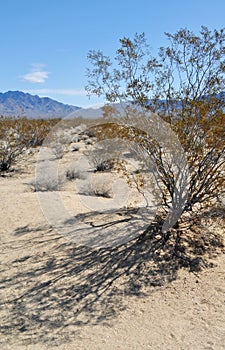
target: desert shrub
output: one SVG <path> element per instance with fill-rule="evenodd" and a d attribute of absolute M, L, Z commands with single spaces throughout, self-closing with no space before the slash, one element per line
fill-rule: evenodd
<path fill-rule="evenodd" d="M 76 136 L 73 140 L 73 142 L 78 142 L 78 144 L 81 140 L 82 139 L 78 136 Z"/>
<path fill-rule="evenodd" d="M 65 183 L 65 177 L 63 176 L 62 175 L 56 178 L 57 177 L 52 177 L 47 173 L 45 173 L 41 176 L 40 176 L 37 178 L 30 181 L 29 185 L 34 192 L 42 192 L 55 191 L 59 191 L 64 183 Z"/>
<path fill-rule="evenodd" d="M 58 119 L 50 120 L 30 120 L 25 118 L 1 117 L 0 120 L 0 173 L 10 171 L 11 167 L 15 164 L 20 157 L 30 149 L 34 147 L 40 146 L 51 129 L 55 123 L 59 121 Z"/>
<path fill-rule="evenodd" d="M 71 151 L 74 152 L 75 152 L 79 151 L 80 147 L 76 145 L 75 145 L 71 147 Z"/>
<path fill-rule="evenodd" d="M 86 139 L 88 140 L 85 140 L 85 144 L 88 145 L 92 145 L 93 143 L 94 142 L 90 139 Z"/>
<path fill-rule="evenodd" d="M 25 119 L 24 122 L 25 126 L 26 124 L 27 132 L 27 138 L 30 142 L 31 147 L 36 147 L 41 146 L 43 142 L 48 134 L 52 129 L 60 120 L 60 119 L 56 118 L 58 119 L 50 119 L 44 120 L 46 119 L 39 119 L 31 120 Z"/>
<path fill-rule="evenodd" d="M 51 150 L 53 153 L 56 159 L 61 159 L 63 157 L 64 153 L 64 148 L 62 144 L 60 143 L 56 143 L 51 146 Z"/>
<path fill-rule="evenodd" d="M 161 205 L 160 222 L 165 222 L 165 217 L 170 221 L 166 228 L 162 229 L 162 236 L 170 238 L 172 226 L 181 234 L 180 227 L 187 216 L 190 227 L 197 214 L 201 216 L 201 212 L 214 205 L 219 195 L 225 194 L 225 176 L 223 171 L 225 163 L 225 98 L 224 94 L 225 78 L 225 29 L 211 31 L 203 25 L 198 35 L 187 29 L 180 29 L 174 34 L 166 33 L 169 45 L 160 49 L 158 54 L 155 58 L 150 55 L 144 33 L 135 35 L 133 40 L 125 37 L 120 40 L 120 46 L 113 61 L 100 51 L 89 51 L 88 58 L 92 66 L 87 71 L 88 81 L 87 90 L 89 94 L 104 96 L 107 102 L 114 103 L 118 101 L 124 102 L 123 119 L 118 120 L 115 130 L 105 123 L 105 134 L 107 138 L 119 131 L 122 139 L 132 141 L 136 146 L 137 152 L 145 163 L 147 168 L 149 163 L 153 164 L 153 169 L 161 196 Z M 105 109 L 105 114 L 109 113 L 113 118 L 117 118 L 118 110 L 111 109 Z M 104 139 L 100 131 L 98 135 Z M 169 158 L 168 148 L 171 152 Z M 157 113 L 156 117 L 151 113 Z"/>
<path fill-rule="evenodd" d="M 84 187 L 80 190 L 83 195 L 101 197 L 106 198 L 110 198 L 112 197 L 111 190 L 110 186 L 108 182 L 100 181 L 94 181 L 83 186 Z"/>
<path fill-rule="evenodd" d="M 121 150 L 115 142 L 106 142 L 102 141 L 97 144 L 91 149 L 85 152 L 85 154 L 88 158 L 90 165 L 93 167 L 95 171 L 100 172 L 109 171 L 113 169 L 116 159 L 120 158 Z"/>
<path fill-rule="evenodd" d="M 89 128 L 89 129 L 86 130 L 85 133 L 89 138 L 93 138 L 96 137 L 96 133 L 95 133 L 94 129 Z"/>
<path fill-rule="evenodd" d="M 103 172 L 105 171 L 109 171 L 113 169 L 114 163 L 113 159 L 108 159 L 103 161 L 102 161 L 96 164 L 96 168 L 95 171 Z"/>
<path fill-rule="evenodd" d="M 83 171 L 76 169 L 74 167 L 70 167 L 72 168 L 66 170 L 66 178 L 70 180 L 79 179 L 85 179 L 86 177 Z"/>
<path fill-rule="evenodd" d="M 16 141 L 13 142 L 11 137 L 10 140 L 1 140 L 0 143 L 0 173 L 6 172 L 10 170 L 12 166 L 19 157 L 25 152 L 26 148 L 22 143 L 19 143 L 15 144 Z"/>

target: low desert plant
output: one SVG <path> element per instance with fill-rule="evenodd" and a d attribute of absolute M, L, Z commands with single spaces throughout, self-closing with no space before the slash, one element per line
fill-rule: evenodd
<path fill-rule="evenodd" d="M 90 165 L 94 168 L 96 172 L 101 172 L 108 171 L 112 170 L 114 166 L 115 160 L 119 158 L 122 151 L 118 148 L 116 143 L 108 141 L 108 142 L 103 141 L 103 142 L 98 143 L 94 148 L 89 150 L 85 153 L 88 158 Z"/>
<path fill-rule="evenodd" d="M 93 181 L 95 182 L 89 183 L 88 183 L 83 187 L 81 191 L 83 195 L 89 196 L 93 196 L 106 198 L 110 198 L 112 197 L 111 190 L 109 183 L 107 182 Z"/>
<path fill-rule="evenodd" d="M 112 159 L 108 159 L 103 161 L 102 161 L 96 164 L 96 168 L 95 171 L 98 172 L 98 171 L 101 172 L 108 171 L 112 170 L 114 165 L 114 161 Z"/>
<path fill-rule="evenodd" d="M 35 120 L 29 120 L 25 118 L 1 117 L 0 120 L 0 173 L 6 172 L 11 170 L 12 166 L 17 162 L 20 157 L 30 149 L 41 145 L 47 135 L 55 123 L 59 121 L 58 119 L 50 120 L 45 120 L 41 119 Z"/>
<path fill-rule="evenodd" d="M 47 173 L 42 176 L 39 176 L 31 181 L 29 184 L 33 191 L 36 192 L 42 192 L 55 191 L 59 191 L 64 183 L 65 181 L 65 177 L 61 175 L 61 176 L 56 177 L 52 177 Z"/>
<path fill-rule="evenodd" d="M 79 151 L 80 147 L 75 145 L 76 146 L 72 146 L 71 150 L 72 152 L 76 152 Z"/>
<path fill-rule="evenodd" d="M 85 132 L 85 133 L 89 138 L 93 138 L 96 137 L 96 134 L 94 130 L 90 128 L 91 129 L 87 129 Z"/>
<path fill-rule="evenodd" d="M 88 145 L 92 145 L 93 143 L 94 142 L 90 139 L 86 139 L 88 140 L 85 140 L 85 144 Z"/>
<path fill-rule="evenodd" d="M 12 166 L 21 155 L 25 153 L 26 149 L 27 149 L 25 145 L 21 142 L 12 141 L 12 137 L 7 140 L 1 140 L 0 143 L 0 173 L 10 171 Z"/>
<path fill-rule="evenodd" d="M 79 179 L 82 180 L 86 178 L 85 173 L 80 170 L 73 168 L 75 167 L 70 167 L 72 168 L 66 170 L 66 178 L 69 180 Z"/>
<path fill-rule="evenodd" d="M 58 143 L 54 144 L 51 148 L 51 149 L 56 159 L 62 159 L 62 158 L 64 154 L 64 148 L 61 143 Z"/>

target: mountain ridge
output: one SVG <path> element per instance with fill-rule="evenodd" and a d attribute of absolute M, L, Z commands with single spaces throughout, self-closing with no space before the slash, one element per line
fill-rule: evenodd
<path fill-rule="evenodd" d="M 0 92 L 0 115 L 5 116 L 17 116 L 26 117 L 30 119 L 45 118 L 43 119 L 54 118 L 62 118 L 80 109 L 80 107 L 72 105 L 62 103 L 48 97 L 40 97 L 37 95 L 32 95 L 18 90 L 16 91 L 8 91 L 4 93 Z"/>

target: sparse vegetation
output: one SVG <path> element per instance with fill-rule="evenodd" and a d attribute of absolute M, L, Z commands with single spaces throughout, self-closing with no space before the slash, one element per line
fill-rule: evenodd
<path fill-rule="evenodd" d="M 93 68 L 88 70 L 88 92 L 103 96 L 110 102 L 124 101 L 122 113 L 112 105 L 106 105 L 103 109 L 104 123 L 87 122 L 83 120 L 81 125 L 77 124 L 78 120 L 66 120 L 61 123 L 59 129 L 53 127 L 60 120 L 28 120 L 24 118 L 0 118 L 0 173 L 8 172 L 17 161 L 30 149 L 40 146 L 45 139 L 45 147 L 52 146 L 52 151 L 57 159 L 62 158 L 64 148 L 77 152 L 81 148 L 74 143 L 82 142 L 82 146 L 86 149 L 85 153 L 94 172 L 118 171 L 127 177 L 129 185 L 131 181 L 141 194 L 145 186 L 143 173 L 148 174 L 149 183 L 154 178 L 156 185 L 154 189 L 161 202 L 161 207 L 156 216 L 158 223 L 162 224 L 161 231 L 162 239 L 166 241 L 176 232 L 178 241 L 185 230 L 192 230 L 196 225 L 201 226 L 200 217 L 216 204 L 222 208 L 225 183 L 225 113 L 225 99 L 224 95 L 225 85 L 225 36 L 224 29 L 211 32 L 203 26 L 198 36 L 186 29 L 182 29 L 173 34 L 166 34 L 169 40 L 169 46 L 160 49 L 157 57 L 150 56 L 144 34 L 136 34 L 133 40 L 122 38 L 115 57 L 116 65 L 101 52 L 91 51 L 88 56 Z M 84 174 L 75 168 L 67 170 L 64 176 L 56 179 L 48 174 L 44 175 L 31 184 L 35 191 L 52 191 L 59 190 L 66 179 L 85 179 Z M 136 154 L 143 165 L 140 174 L 130 174 L 120 159 L 124 149 L 124 142 L 130 145 L 130 154 Z M 101 182 L 89 185 L 84 191 L 85 194 L 110 198 L 111 192 L 107 184 Z M 60 143 L 53 143 L 60 138 Z"/>
<path fill-rule="evenodd" d="M 1 117 L 0 120 L 0 173 L 7 172 L 11 170 L 13 165 L 19 160 L 24 153 L 34 147 L 40 146 L 51 129 L 59 120 L 58 119 L 48 120 L 30 120 L 25 118 Z"/>

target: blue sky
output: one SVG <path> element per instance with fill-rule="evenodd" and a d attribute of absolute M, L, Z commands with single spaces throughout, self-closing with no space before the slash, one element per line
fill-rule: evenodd
<path fill-rule="evenodd" d="M 116 0 L 112 1 L 98 0 L 1 0 L 1 15 L 0 26 L 1 32 L 0 45 L 1 49 L 0 60 L 0 92 L 11 90 L 19 90 L 53 98 L 61 102 L 84 107 L 102 102 L 95 97 L 88 99 L 84 90 L 86 82 L 85 70 L 88 65 L 86 57 L 90 49 L 101 50 L 108 55 L 112 55 L 118 47 L 119 38 L 124 36 L 133 37 L 135 33 L 145 32 L 146 36 L 151 47 L 155 50 L 166 43 L 164 32 L 173 33 L 181 28 L 186 27 L 198 33 L 201 25 L 205 25 L 212 29 L 225 27 L 225 0 L 191 0 L 187 1 L 173 0 L 159 0 L 155 1 L 149 0 Z"/>

